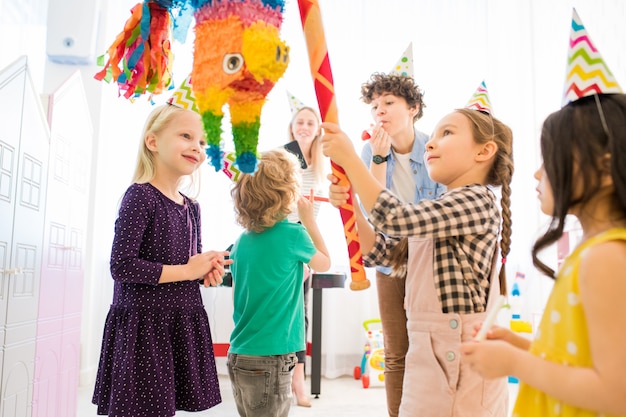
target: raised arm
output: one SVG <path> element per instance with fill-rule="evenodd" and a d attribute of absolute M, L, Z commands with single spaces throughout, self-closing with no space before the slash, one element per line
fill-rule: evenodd
<path fill-rule="evenodd" d="M 353 144 L 344 132 L 334 123 L 322 123 L 321 126 L 324 130 L 324 134 L 322 138 L 323 153 L 344 169 L 352 186 L 353 191 L 360 197 L 360 200 L 367 212 L 371 210 L 378 196 L 384 187 L 372 174 L 356 152 Z"/>
<path fill-rule="evenodd" d="M 298 203 L 298 213 L 303 226 L 305 227 L 317 251 L 310 260 L 308 264 L 313 270 L 321 272 L 327 271 L 330 268 L 331 264 L 329 253 L 314 216 L 313 198 L 314 194 L 312 189 L 309 196 L 300 196 Z"/>

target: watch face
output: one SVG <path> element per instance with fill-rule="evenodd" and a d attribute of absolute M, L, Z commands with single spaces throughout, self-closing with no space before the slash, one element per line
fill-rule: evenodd
<path fill-rule="evenodd" d="M 387 161 L 388 157 L 384 157 L 380 155 L 374 155 L 372 158 L 373 162 L 376 164 L 380 164 Z"/>

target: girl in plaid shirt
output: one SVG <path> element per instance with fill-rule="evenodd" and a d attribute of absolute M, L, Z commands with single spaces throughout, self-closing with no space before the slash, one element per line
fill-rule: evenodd
<path fill-rule="evenodd" d="M 358 156 L 349 138 L 333 123 L 322 124 L 325 134 L 322 140 L 324 153 L 344 168 L 353 189 L 369 214 L 369 221 L 356 209 L 358 228 L 365 265 L 398 266 L 407 263 L 406 295 L 407 325 L 409 340 L 400 416 L 440 417 L 451 416 L 507 416 L 508 393 L 505 378 L 485 380 L 460 360 L 461 343 L 472 338 L 475 326 L 484 320 L 488 302 L 494 299 L 505 286 L 504 268 L 500 268 L 500 279 L 493 279 L 500 231 L 500 251 L 504 260 L 509 251 L 511 231 L 510 202 L 510 183 L 513 171 L 512 148 L 512 132 L 507 126 L 487 113 L 468 109 L 458 109 L 441 119 L 426 146 L 425 160 L 430 178 L 446 187 L 448 191 L 435 200 L 423 200 L 415 204 L 403 203 L 374 179 Z M 348 186 L 337 184 L 337 178 L 331 175 L 330 200 L 335 207 L 346 203 L 350 190 Z M 488 186 L 501 186 L 501 215 L 498 210 L 495 196 Z M 408 253 L 398 250 L 403 238 L 408 238 Z"/>

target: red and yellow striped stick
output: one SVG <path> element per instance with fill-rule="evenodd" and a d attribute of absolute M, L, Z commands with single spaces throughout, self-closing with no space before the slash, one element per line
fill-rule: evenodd
<path fill-rule="evenodd" d="M 331 69 L 319 5 L 317 0 L 298 0 L 299 9 L 309 56 L 310 67 L 322 120 L 326 122 L 338 123 L 338 115 Z M 366 278 L 356 225 L 356 219 L 352 197 L 350 197 L 346 204 L 340 207 L 340 213 L 344 227 L 344 232 L 348 248 L 348 253 L 350 258 L 351 276 L 350 289 L 355 290 L 362 290 L 370 287 L 370 282 Z M 338 178 L 340 184 L 350 184 L 343 168 L 331 161 L 332 174 Z"/>

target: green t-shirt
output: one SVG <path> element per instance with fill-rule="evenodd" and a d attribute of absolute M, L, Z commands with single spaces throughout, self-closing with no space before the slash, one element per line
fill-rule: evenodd
<path fill-rule="evenodd" d="M 234 262 L 230 267 L 233 278 L 234 306 L 233 319 L 235 325 L 230 338 L 230 353 L 257 356 L 279 355 L 305 350 L 304 317 L 304 304 L 302 287 L 304 266 L 317 251 L 306 229 L 300 224 L 284 220 L 261 233 L 244 232 L 234 244 L 230 256 Z"/>

